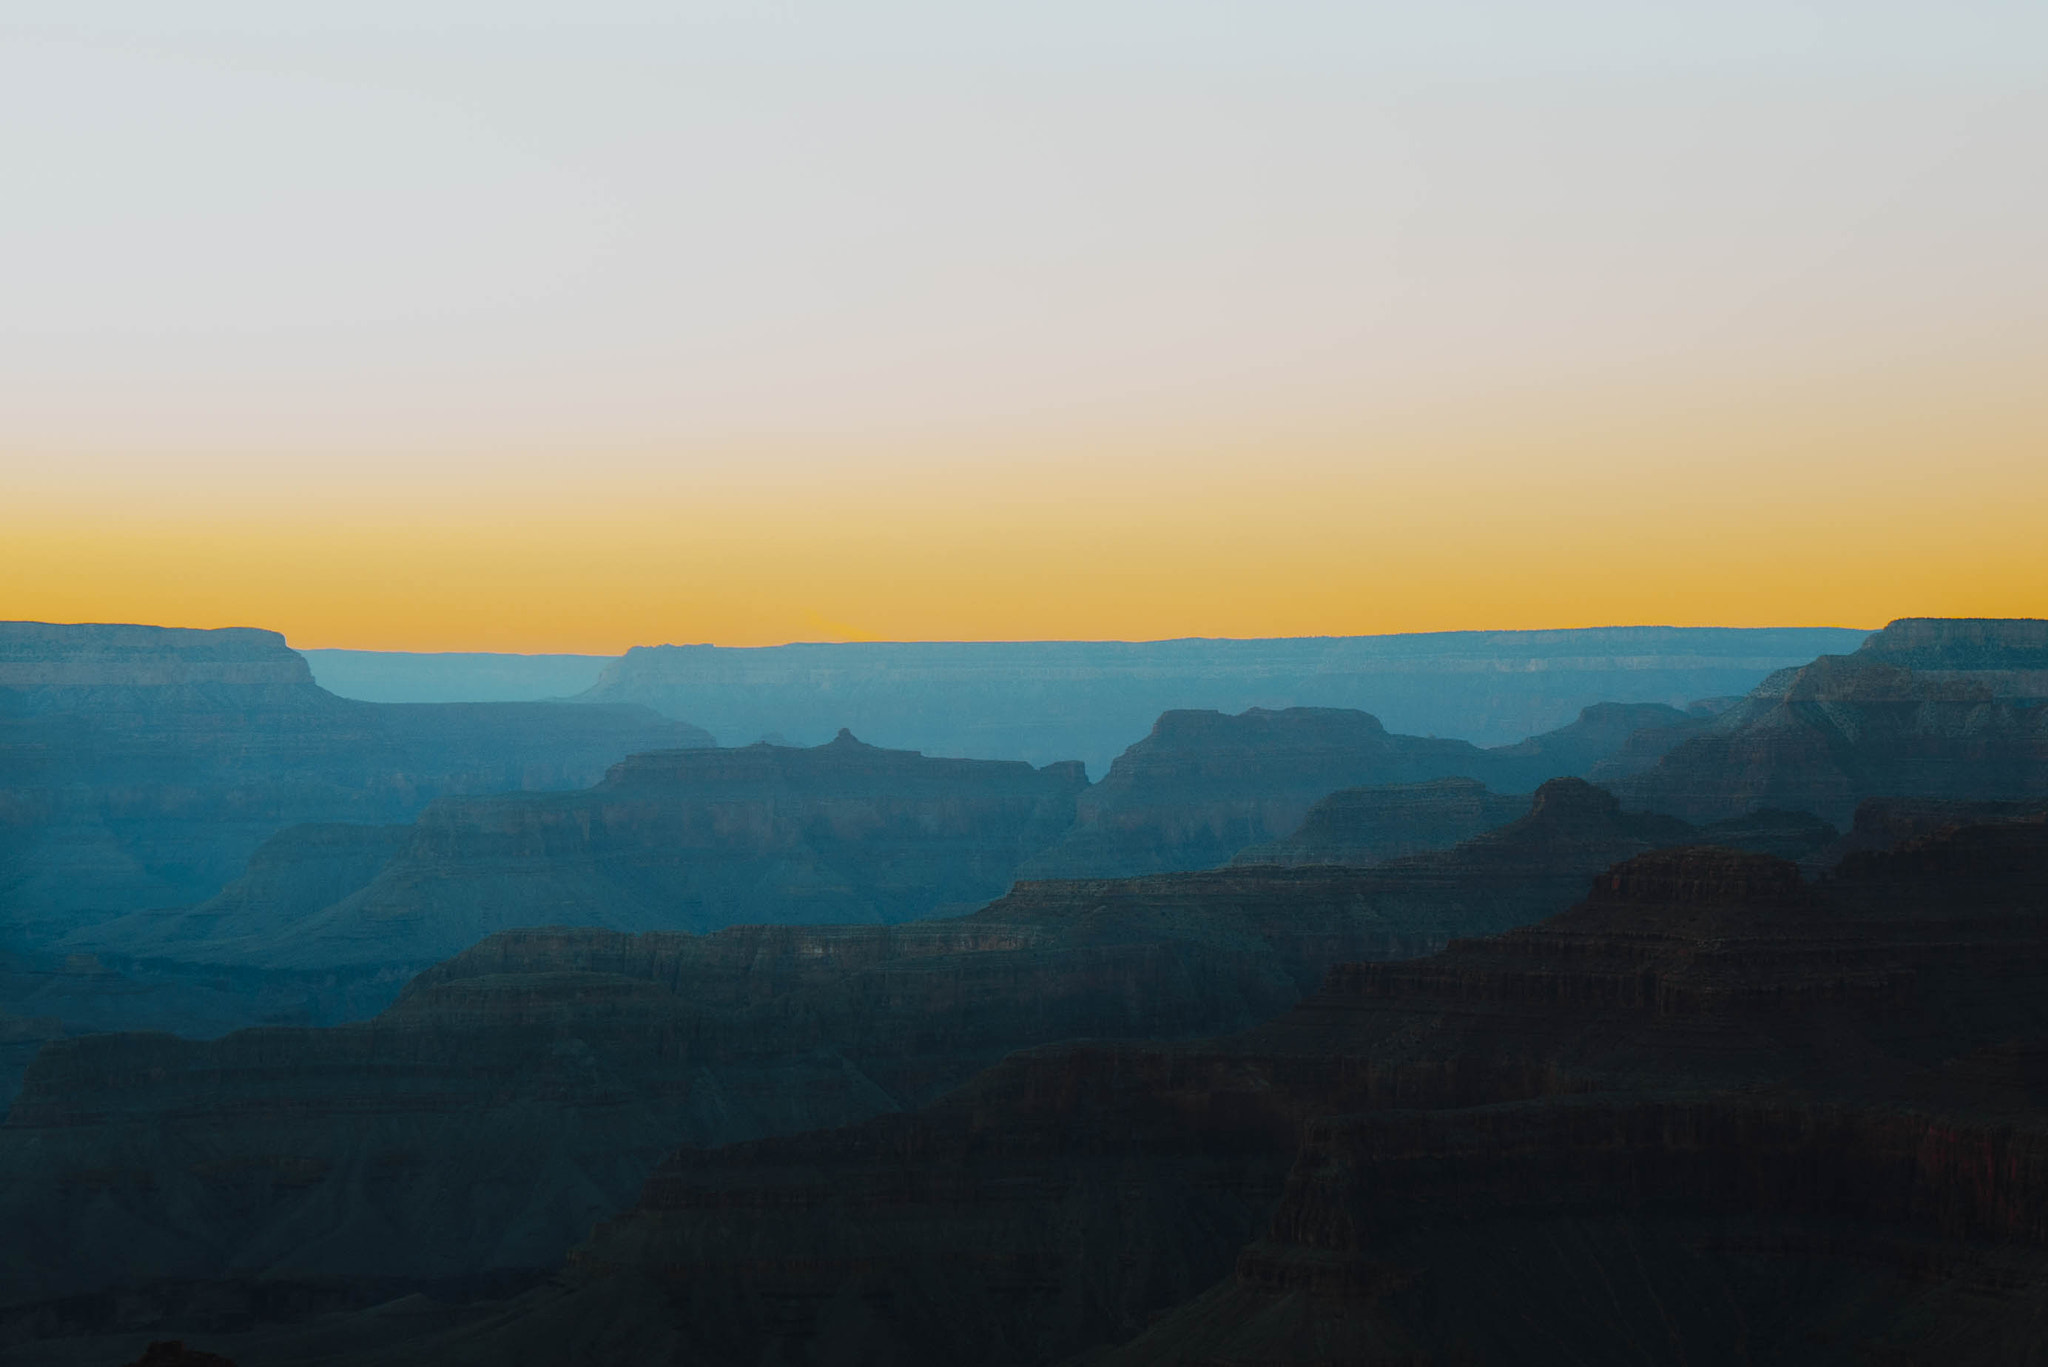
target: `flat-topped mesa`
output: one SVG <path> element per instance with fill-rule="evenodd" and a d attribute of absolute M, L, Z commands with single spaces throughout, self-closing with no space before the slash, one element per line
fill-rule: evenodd
<path fill-rule="evenodd" d="M 210 702 L 217 706 L 230 700 L 311 706 L 330 696 L 317 688 L 304 659 L 288 647 L 281 633 L 253 628 L 187 629 L 118 624 L 69 625 L 32 622 L 0 622 L 0 715 L 93 709 L 129 710 L 143 704 L 158 707 Z"/>
<path fill-rule="evenodd" d="M 2048 672 L 2048 619 L 1978 619 L 1902 618 L 1871 635 L 1857 651 L 1856 656 L 1897 667 L 1922 672 L 1966 671 L 1971 672 Z"/>
<path fill-rule="evenodd" d="M 337 698 L 316 685 L 303 659 L 274 632 L 251 629 L 192 630 L 123 625 L 17 623 L 0 623 L 0 885 L 14 914 L 3 933 L 20 945 L 37 945 L 131 912 L 193 905 L 219 892 L 267 837 L 296 822 L 403 822 L 441 794 L 581 786 L 634 750 L 706 744 L 704 732 L 637 707 L 572 707 L 545 703 L 375 704 Z"/>
<path fill-rule="evenodd" d="M 1930 798 L 1961 801 L 2018 800 L 2048 795 L 2048 624 L 2037 620 L 1905 619 L 1868 638 L 1860 650 L 1776 673 L 1701 733 L 1676 746 L 1652 768 L 1613 781 L 1628 804 L 1697 820 L 1725 818 L 1764 806 L 1811 811 L 1839 824 L 1848 822 L 1858 803 L 1871 797 Z"/>

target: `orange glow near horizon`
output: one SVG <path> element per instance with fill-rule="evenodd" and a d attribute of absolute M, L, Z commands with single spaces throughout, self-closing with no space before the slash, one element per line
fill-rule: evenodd
<path fill-rule="evenodd" d="M 1785 394 L 1649 395 L 1495 405 L 1482 422 L 1444 412 L 1267 442 L 1223 436 L 1025 440 L 966 459 L 916 445 L 730 460 L 723 477 L 664 478 L 646 457 L 509 460 L 418 477 L 398 497 L 389 479 L 204 478 L 189 464 L 82 491 L 45 486 L 0 514 L 0 616 L 275 628 L 298 647 L 604 653 L 661 641 L 759 645 L 797 640 L 1241 637 L 1611 625 L 1877 625 L 1901 615 L 2048 615 L 2048 413 L 2024 387 L 1978 380 L 1932 395 L 1897 384 Z"/>
<path fill-rule="evenodd" d="M 38 0 L 0 29 L 0 144 L 11 178 L 0 263 L 0 618 L 270 626 L 301 647 L 608 653 L 643 643 L 1309 635 L 1626 624 L 1875 626 L 1900 615 L 2048 615 L 2048 180 L 2036 174 L 2048 119 L 2041 6 L 1697 5 L 893 5 L 401 5 L 94 8 Z"/>

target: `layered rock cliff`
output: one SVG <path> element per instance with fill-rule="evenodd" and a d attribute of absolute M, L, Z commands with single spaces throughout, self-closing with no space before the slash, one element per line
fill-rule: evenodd
<path fill-rule="evenodd" d="M 1597 879 L 1583 905 L 1550 921 L 1416 960 L 1336 969 L 1320 992 L 1266 1027 L 1209 1045 L 1057 1047 L 1015 1056 L 921 1114 L 670 1157 L 634 1207 L 580 1250 L 568 1278 L 393 1360 L 462 1363 L 574 1360 L 596 1346 L 695 1361 L 1104 1362 L 1124 1363 L 2025 1362 L 2040 1342 L 2048 1259 L 2048 928 L 2048 826 L 2020 821 L 1958 829 L 1852 860 L 1817 885 L 1780 860 L 1696 847 L 1644 855 Z"/>
<path fill-rule="evenodd" d="M 449 794 L 583 786 L 630 752 L 709 743 L 703 732 L 636 707 L 585 708 L 543 704 L 385 705 L 344 701 L 315 686 L 303 660 L 273 632 L 0 622 L 0 942 L 21 948 L 127 912 L 195 904 L 221 890 L 266 838 L 288 825 L 312 821 L 394 822 L 409 819 L 434 798 Z"/>
<path fill-rule="evenodd" d="M 1762 806 L 1807 810 L 1846 825 L 1860 800 L 1883 797 L 2005 801 L 2048 796 L 2048 622 L 2028 620 L 1903 619 L 1872 635 L 1853 655 L 1822 657 L 1803 667 L 1779 672 L 1703 732 L 1678 744 L 1651 769 L 1611 780 L 1629 804 L 1700 820 L 1722 819 Z"/>

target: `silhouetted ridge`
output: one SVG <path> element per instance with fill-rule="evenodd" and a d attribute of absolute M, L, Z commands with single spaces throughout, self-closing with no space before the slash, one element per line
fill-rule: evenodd
<path fill-rule="evenodd" d="M 1694 629 L 1639 627 L 1567 631 L 1438 633 L 1377 637 L 1127 642 L 965 642 L 801 644 L 756 648 L 679 645 L 636 647 L 610 665 L 582 700 L 641 703 L 705 726 L 727 746 L 778 733 L 794 744 L 817 744 L 844 726 L 873 743 L 932 754 L 1051 761 L 1079 757 L 1097 778 L 1168 709 L 1364 708 L 1398 732 L 1463 736 L 1482 744 L 1512 743 L 1567 722 L 1579 708 L 1608 700 L 1659 703 L 1744 692 L 1771 669 L 1854 647 L 1864 633 L 1831 629 Z"/>
<path fill-rule="evenodd" d="M 538 1363 L 627 1302 L 654 1322 L 635 1341 L 715 1361 L 816 1360 L 855 1341 L 872 1358 L 935 1364 L 1001 1352 L 1013 1361 L 1147 1364 L 1721 1361 L 2022 1362 L 2039 1340 L 2039 1287 L 2048 1281 L 2048 1044 L 2037 1004 L 2048 987 L 2048 824 L 2019 821 L 1947 832 L 1866 862 L 1866 875 L 1806 884 L 1789 861 L 1697 846 L 1638 854 L 1599 876 L 1587 901 L 1550 919 L 1416 960 L 1334 967 L 1327 986 L 1281 1018 L 1234 1039 L 1168 1046 L 1073 1044 L 1015 1054 L 932 1107 L 847 1128 L 672 1155 L 631 1213 L 599 1229 L 560 1285 L 463 1340 L 465 1351 Z M 1581 786 L 1556 784 L 1521 829 L 1628 819 Z M 864 1307 L 855 1338 L 840 1307 Z"/>

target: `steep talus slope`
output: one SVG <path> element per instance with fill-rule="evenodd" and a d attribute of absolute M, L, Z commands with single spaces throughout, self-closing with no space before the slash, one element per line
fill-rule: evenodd
<path fill-rule="evenodd" d="M 2048 826 L 2022 821 L 1951 831 L 1852 860 L 1817 885 L 1772 857 L 1693 847 L 1643 855 L 1595 880 L 1589 900 L 1552 920 L 1419 959 L 1334 969 L 1323 990 L 1268 1026 L 1207 1045 L 1057 1046 L 1014 1056 L 931 1108 L 846 1129 L 673 1155 L 636 1205 L 581 1249 L 567 1278 L 394 1360 L 458 1363 L 575 1362 L 645 1351 L 700 1362 L 1054 1362 L 1113 1347 L 1098 1363 L 2030 1362 L 2048 1318 Z"/>
<path fill-rule="evenodd" d="M 1695 833 L 1672 818 L 1631 816 L 1581 780 L 1546 784 L 1523 819 L 1451 851 L 1362 868 L 1261 866 L 1125 880 L 1026 883 L 972 916 L 891 926 L 740 926 L 704 936 L 545 929 L 502 933 L 425 972 L 375 1021 L 325 1030 L 254 1029 L 209 1042 L 126 1034 L 64 1041 L 40 1055 L 0 1135 L 0 1246 L 13 1305 L 73 1296 L 176 1278 L 229 1283 L 338 1277 L 376 1288 L 547 1266 L 599 1216 L 622 1208 L 663 1151 L 836 1125 L 924 1104 L 1012 1050 L 1059 1039 L 1179 1039 L 1246 1027 L 1288 1009 L 1336 962 L 1431 953 L 1455 936 L 1520 924 L 1566 907 L 1598 868 Z M 75 1312 L 87 1324 L 117 1313 L 102 1299 Z"/>
<path fill-rule="evenodd" d="M 2048 622 L 2032 620 L 1902 619 L 1870 637 L 1854 655 L 1822 657 L 1804 667 L 1779 672 L 1702 733 L 1678 744 L 1653 767 L 1630 776 L 1593 771 L 1633 805 L 1706 821 L 1761 807 L 1802 809 L 1844 825 L 1859 801 L 1872 796 L 2010 801 L 2048 796 Z"/>
<path fill-rule="evenodd" d="M 580 786 L 595 781 L 610 764 L 634 751 L 709 743 L 704 732 L 636 707 L 585 708 L 540 704 L 370 704 L 341 700 L 315 686 L 304 662 L 276 633 L 245 629 L 206 631 L 107 625 L 70 626 L 0 622 L 0 936 L 15 947 L 43 943 L 73 929 L 134 911 L 192 905 L 221 890 L 265 838 L 288 825 L 316 821 L 391 822 L 409 819 L 431 800 L 446 794 Z"/>
<path fill-rule="evenodd" d="M 1163 713 L 1148 736 L 1119 756 L 1104 779 L 1081 796 L 1074 827 L 1058 845 L 1032 861 L 1025 872 L 1034 877 L 1120 876 L 1215 867 L 1245 849 L 1285 838 L 1298 828 L 1318 802 L 1343 788 L 1417 785 L 1453 776 L 1472 779 L 1508 793 L 1529 793 L 1548 778 L 1579 775 L 1637 731 L 1686 719 L 1684 714 L 1660 705 L 1588 707 L 1571 726 L 1489 751 L 1463 741 L 1392 734 L 1371 714 L 1343 709 L 1250 710 L 1235 716 L 1195 710 Z M 1440 793 L 1418 788 L 1407 794 L 1424 807 L 1439 804 Z M 1486 826 L 1471 826 L 1431 848 L 1441 848 Z"/>
<path fill-rule="evenodd" d="M 930 642 L 802 644 L 750 649 L 694 645 L 638 647 L 609 667 L 585 700 L 640 703 L 708 727 L 724 745 L 742 745 L 771 734 L 811 745 L 846 727 L 874 743 L 935 754 L 1047 762 L 1080 757 L 1097 777 L 1167 709 L 1336 708 L 1369 710 L 1397 731 L 1461 736 L 1481 744 L 1508 743 L 1567 723 L 1582 707 L 1608 700 L 1682 705 L 1692 699 L 1745 692 L 1773 670 L 1853 647 L 1861 633 L 1831 629 L 1703 629 L 1623 627 L 1565 631 L 1432 633 L 1372 637 L 1128 642 Z"/>

